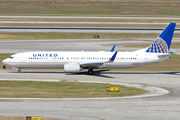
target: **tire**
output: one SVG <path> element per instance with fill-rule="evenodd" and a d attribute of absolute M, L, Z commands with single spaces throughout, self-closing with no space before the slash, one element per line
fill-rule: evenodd
<path fill-rule="evenodd" d="M 92 75 L 93 73 L 93 69 L 89 69 L 88 72 L 89 75 Z"/>
<path fill-rule="evenodd" d="M 6 69 L 6 67 L 7 66 L 3 65 L 3 69 Z"/>

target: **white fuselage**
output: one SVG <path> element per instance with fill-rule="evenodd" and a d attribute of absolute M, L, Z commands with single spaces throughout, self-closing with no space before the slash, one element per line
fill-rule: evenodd
<path fill-rule="evenodd" d="M 113 52 L 85 52 L 81 51 L 83 52 L 30 52 L 18 53 L 11 56 L 11 57 L 4 60 L 3 63 L 10 66 L 19 68 L 24 67 L 62 67 L 67 63 L 78 63 L 76 64 L 82 63 L 101 62 L 105 62 L 109 60 L 112 56 L 115 53 Z M 168 56 L 158 57 L 159 54 L 163 55 L 167 53 L 155 53 L 137 52 L 118 52 L 114 62 L 110 63 L 104 63 L 104 66 L 101 67 L 120 67 L 124 68 L 129 67 L 136 67 L 150 64 L 155 63 L 157 63 L 164 60 L 169 59 L 170 55 Z"/>

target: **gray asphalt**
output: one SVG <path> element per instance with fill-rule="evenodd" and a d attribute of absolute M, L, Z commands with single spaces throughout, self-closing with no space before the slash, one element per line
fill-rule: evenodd
<path fill-rule="evenodd" d="M 81 50 L 88 51 L 106 51 L 110 50 L 113 45 L 116 44 L 116 50 L 121 51 L 134 50 L 134 48 L 122 48 L 121 44 L 122 45 L 129 43 L 140 42 L 140 43 L 144 41 L 142 40 L 130 40 L 126 39 L 116 40 L 112 40 L 94 39 L 89 39 L 85 40 L 44 40 L 34 41 L 36 40 L 30 41 L 0 41 L 0 52 L 3 53 L 15 53 L 19 52 L 36 51 L 75 51 L 83 51 Z"/>
<path fill-rule="evenodd" d="M 154 97 L 136 98 L 126 99 L 124 98 L 106 99 L 52 99 L 7 99 L 9 98 L 0 99 L 0 115 L 7 116 L 41 116 L 51 118 L 82 120 L 86 119 L 91 120 L 100 119 L 117 120 L 122 119 L 129 120 L 142 120 L 146 119 L 167 120 L 177 120 L 180 116 L 179 111 L 180 113 L 180 72 L 134 72 L 102 71 L 103 72 L 96 71 L 94 75 L 88 75 L 86 71 L 78 74 L 66 74 L 62 71 L 32 71 L 30 70 L 22 71 L 22 73 L 17 73 L 12 70 L 0 70 L 0 78 L 17 79 L 22 79 L 26 80 L 30 79 L 47 80 L 69 80 L 88 81 L 111 82 L 115 82 L 128 83 L 132 84 L 136 83 L 161 87 L 172 91 L 171 94 L 160 96 Z"/>
<path fill-rule="evenodd" d="M 17 27 L 0 27 L 0 32 L 52 32 L 69 33 L 160 33 L 162 32 L 164 28 L 116 28 L 108 27 L 110 28 L 104 27 L 19 27 L 15 26 Z M 178 28 L 176 28 L 174 32 L 174 33 L 179 34 L 180 34 L 180 29 Z"/>
<path fill-rule="evenodd" d="M 137 48 L 123 47 L 123 45 L 132 44 L 138 44 L 149 43 L 149 45 L 153 42 L 155 38 L 151 38 L 153 39 L 95 39 L 77 40 L 36 40 L 38 41 L 33 40 L 17 41 L 0 41 L 0 53 L 16 53 L 20 52 L 39 51 L 83 51 L 81 50 L 88 51 L 109 51 L 113 45 L 116 45 L 115 51 L 124 52 L 129 51 L 129 52 L 141 49 L 143 48 Z M 175 38 L 171 41 L 174 42 L 180 42 L 180 38 Z M 172 49 L 170 50 L 175 50 L 176 54 L 180 54 L 180 49 Z"/>
<path fill-rule="evenodd" d="M 48 29 L 52 29 L 63 30 L 70 30 L 68 29 L 73 30 L 137 30 L 135 31 L 140 30 L 148 30 L 157 31 L 161 30 L 161 31 L 165 29 L 163 28 L 122 28 L 106 27 L 36 27 L 32 26 L 34 27 L 29 26 L 23 27 L 25 26 L 21 27 L 23 26 L 18 27 L 20 26 L 1 26 L 0 29 L 10 29 L 8 30 L 17 29 L 15 30 L 20 29 L 36 29 L 34 30 L 39 29 L 46 29 L 44 30 Z M 180 29 L 176 28 L 175 31 L 180 31 Z"/>

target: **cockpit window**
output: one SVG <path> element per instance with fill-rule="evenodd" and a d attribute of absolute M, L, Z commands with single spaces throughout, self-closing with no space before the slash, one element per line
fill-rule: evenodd
<path fill-rule="evenodd" d="M 9 58 L 13 59 L 15 57 L 10 56 Z"/>

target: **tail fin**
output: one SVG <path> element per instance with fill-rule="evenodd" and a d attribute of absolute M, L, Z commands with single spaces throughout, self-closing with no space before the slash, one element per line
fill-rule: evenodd
<path fill-rule="evenodd" d="M 176 24 L 177 23 L 170 23 L 164 30 L 155 40 L 148 48 L 146 51 L 146 52 L 153 53 L 168 53 L 168 52 L 170 48 L 171 43 L 175 28 Z"/>

